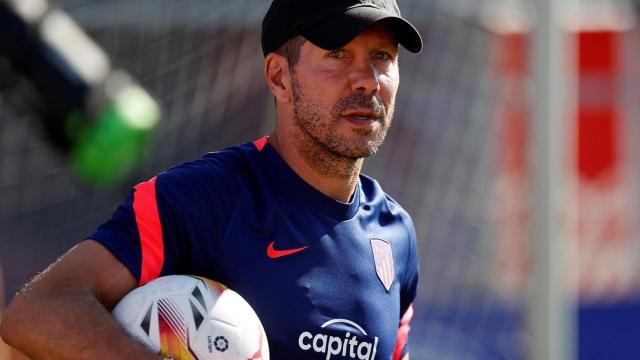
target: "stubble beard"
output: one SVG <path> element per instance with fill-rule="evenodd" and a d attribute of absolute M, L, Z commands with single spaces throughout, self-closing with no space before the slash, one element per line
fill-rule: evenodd
<path fill-rule="evenodd" d="M 389 112 L 385 107 L 380 99 L 375 96 L 369 96 L 359 93 L 340 99 L 329 113 L 323 112 L 320 104 L 302 91 L 297 80 L 293 76 L 292 85 L 294 108 L 294 120 L 296 131 L 293 141 L 295 142 L 300 153 L 310 166 L 316 170 L 328 176 L 342 178 L 349 178 L 359 173 L 364 158 L 375 155 L 379 148 L 383 143 L 392 119 L 394 104 L 389 105 Z M 340 114 L 348 110 L 357 108 L 364 108 L 372 111 L 379 115 L 380 126 L 377 131 L 369 129 L 355 129 L 362 138 L 371 138 L 368 140 L 352 140 L 341 137 L 338 133 L 339 122 L 342 121 Z"/>

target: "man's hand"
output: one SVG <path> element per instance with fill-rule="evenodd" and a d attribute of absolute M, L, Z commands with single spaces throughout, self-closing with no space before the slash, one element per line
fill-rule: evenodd
<path fill-rule="evenodd" d="M 152 353 L 128 337 L 112 317 L 109 312 L 123 296 L 136 287 L 136 280 L 124 265 L 105 248 L 95 241 L 86 240 L 72 249 L 55 263 L 33 279 L 16 297 L 6 310 L 1 323 L 0 333 L 7 343 L 17 348 L 33 359 L 161 359 L 158 355 Z"/>

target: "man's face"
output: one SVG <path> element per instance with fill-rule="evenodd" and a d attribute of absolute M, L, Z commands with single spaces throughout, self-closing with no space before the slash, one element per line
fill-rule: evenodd
<path fill-rule="evenodd" d="M 300 50 L 300 58 L 292 74 L 292 82 L 295 125 L 312 141 L 339 157 L 360 158 L 375 154 L 385 137 L 393 116 L 396 94 L 399 83 L 398 60 L 398 45 L 392 34 L 384 25 L 374 25 L 359 35 L 343 48 L 332 50 L 325 50 L 316 46 L 309 42 L 304 42 Z"/>

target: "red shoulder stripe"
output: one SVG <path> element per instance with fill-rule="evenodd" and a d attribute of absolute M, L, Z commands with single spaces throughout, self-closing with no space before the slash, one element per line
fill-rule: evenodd
<path fill-rule="evenodd" d="M 142 285 L 156 278 L 160 275 L 164 260 L 164 248 L 162 232 L 156 197 L 156 177 L 146 182 L 138 184 L 135 188 L 133 207 L 141 244 L 141 249 L 142 261 L 139 285 Z"/>

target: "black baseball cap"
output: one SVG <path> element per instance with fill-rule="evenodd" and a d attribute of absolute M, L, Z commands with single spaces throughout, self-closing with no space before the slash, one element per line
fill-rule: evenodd
<path fill-rule="evenodd" d="M 359 34 L 375 23 L 384 21 L 394 33 L 398 42 L 408 50 L 414 53 L 420 52 L 422 48 L 422 40 L 416 28 L 406 20 L 402 18 L 396 0 L 273 0 L 271 5 L 263 20 L 262 27 L 262 48 L 265 55 L 276 50 L 289 39 L 300 34 L 316 46 L 327 50 L 340 48 L 348 43 Z"/>

